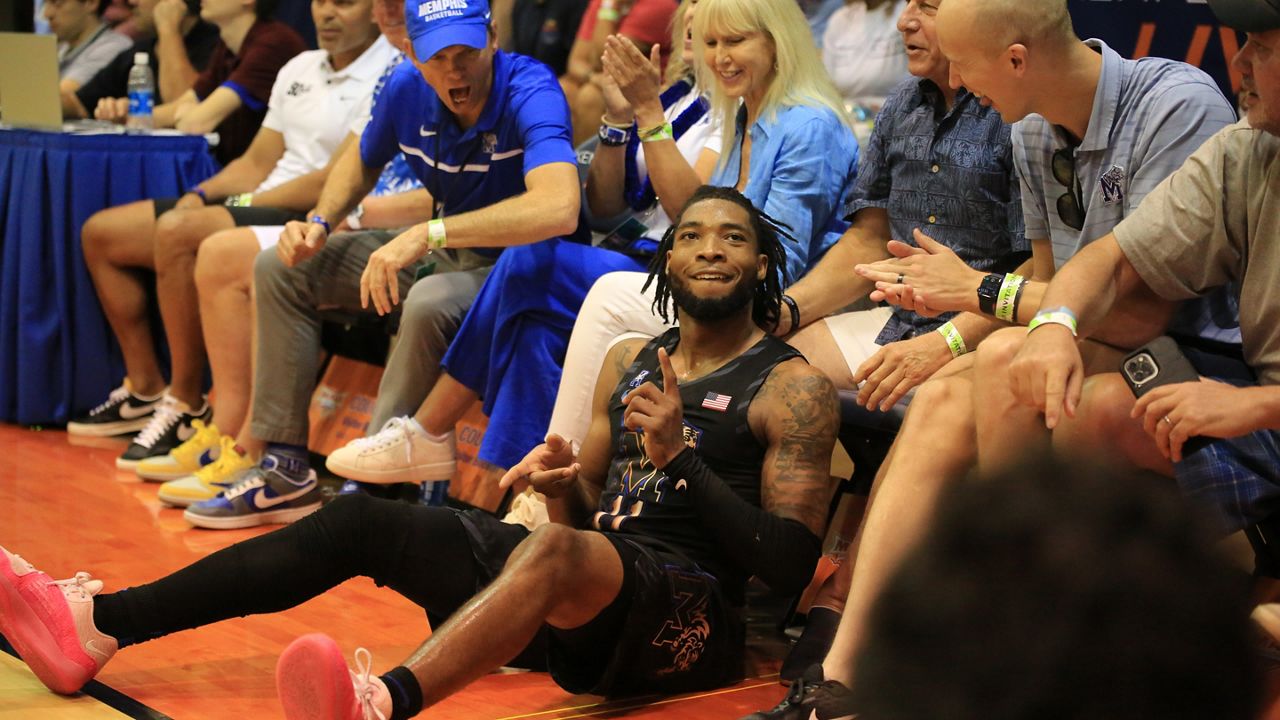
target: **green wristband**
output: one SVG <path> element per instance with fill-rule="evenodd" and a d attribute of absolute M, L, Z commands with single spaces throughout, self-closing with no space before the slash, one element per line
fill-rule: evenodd
<path fill-rule="evenodd" d="M 1043 325 L 1056 324 L 1066 327 L 1073 336 L 1077 336 L 1077 320 L 1073 312 L 1065 306 L 1048 310 L 1042 310 L 1034 317 L 1028 325 L 1028 333 Z"/>
<path fill-rule="evenodd" d="M 1014 322 L 1014 302 L 1019 289 L 1025 281 L 1024 277 L 1010 272 L 1005 277 L 997 297 L 994 316 L 998 319 L 1010 322 Z"/>
<path fill-rule="evenodd" d="M 948 321 L 936 330 L 939 333 L 943 336 L 951 352 L 953 358 L 957 358 L 962 355 L 967 353 L 968 351 L 963 338 L 958 330 L 952 322 Z"/>
<path fill-rule="evenodd" d="M 428 247 L 431 249 L 441 249 L 447 247 L 447 239 L 443 219 L 437 218 L 428 221 Z"/>
<path fill-rule="evenodd" d="M 638 134 L 641 141 L 646 143 L 674 139 L 674 134 L 672 125 L 668 122 L 661 125 L 639 130 Z"/>

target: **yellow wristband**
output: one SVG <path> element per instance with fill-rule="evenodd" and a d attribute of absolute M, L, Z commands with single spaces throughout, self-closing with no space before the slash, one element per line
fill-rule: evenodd
<path fill-rule="evenodd" d="M 952 322 L 948 321 L 936 330 L 944 337 L 953 357 L 956 358 L 968 352 L 963 338 L 958 330 Z"/>
<path fill-rule="evenodd" d="M 621 16 L 617 10 L 607 7 L 601 7 L 597 14 L 597 19 L 602 21 L 611 22 L 615 22 L 619 20 Z"/>
<path fill-rule="evenodd" d="M 998 294 L 994 314 L 997 319 L 1014 322 L 1014 302 L 1020 287 L 1025 281 L 1023 277 L 1013 273 L 1008 273 L 1005 277 Z"/>
<path fill-rule="evenodd" d="M 445 228 L 443 219 L 438 218 L 428 221 L 428 247 L 431 249 L 441 249 L 447 247 L 447 241 Z"/>
<path fill-rule="evenodd" d="M 649 128 L 643 128 L 638 130 L 638 135 L 641 141 L 646 143 L 674 139 L 674 134 L 672 126 L 670 122 Z"/>

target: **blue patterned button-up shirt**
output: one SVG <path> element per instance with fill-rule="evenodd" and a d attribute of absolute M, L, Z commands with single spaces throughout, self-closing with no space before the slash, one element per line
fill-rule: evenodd
<path fill-rule="evenodd" d="M 981 106 L 975 97 L 963 89 L 958 91 L 953 105 L 948 111 L 943 95 L 932 81 L 912 77 L 899 85 L 887 99 L 877 117 L 873 133 L 862 154 L 860 172 L 845 214 L 850 218 L 860 210 L 871 207 L 887 210 L 893 239 L 915 245 L 912 230 L 916 228 L 955 251 L 972 268 L 993 272 L 1010 272 L 1029 256 L 1030 246 L 1024 237 L 1019 185 L 1013 166 L 1010 129 L 993 109 Z M 876 339 L 882 345 L 936 329 L 952 314 L 930 319 L 894 306 L 893 316 Z"/>

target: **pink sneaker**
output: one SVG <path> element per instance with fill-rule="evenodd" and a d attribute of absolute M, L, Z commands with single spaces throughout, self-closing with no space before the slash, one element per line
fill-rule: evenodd
<path fill-rule="evenodd" d="M 103 583 L 82 572 L 67 580 L 54 581 L 45 573 L 38 571 L 23 559 L 0 547 L 0 631 L 39 679 L 53 691 L 63 694 L 73 694 L 96 675 L 119 648 L 116 640 L 99 632 L 93 623 L 93 596 L 102 591 Z"/>
<path fill-rule="evenodd" d="M 385 684 L 370 672 L 371 656 L 365 648 L 356 649 L 355 656 L 358 672 L 350 671 L 336 642 L 325 634 L 315 633 L 301 636 L 289 645 L 278 660 L 276 671 L 277 692 L 288 720 L 386 720 L 391 712 L 391 699 Z"/>

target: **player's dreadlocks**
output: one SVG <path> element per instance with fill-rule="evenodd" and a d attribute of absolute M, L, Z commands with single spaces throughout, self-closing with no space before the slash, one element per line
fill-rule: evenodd
<path fill-rule="evenodd" d="M 678 314 L 678 308 L 668 308 L 671 294 L 666 274 L 667 252 L 672 248 L 677 229 L 686 211 L 696 203 L 707 200 L 725 200 L 738 205 L 747 211 L 758 245 L 758 252 L 767 257 L 768 265 L 764 279 L 756 286 L 753 298 L 752 315 L 754 323 L 767 331 L 772 330 L 778 323 L 784 284 L 784 271 L 786 256 L 782 243 L 782 237 L 794 241 L 788 227 L 779 223 L 753 205 L 751 201 L 734 188 L 705 185 L 696 190 L 684 205 L 663 236 L 649 265 L 649 275 L 643 289 L 654 286 L 655 298 L 651 308 L 666 322 L 671 322 Z"/>

